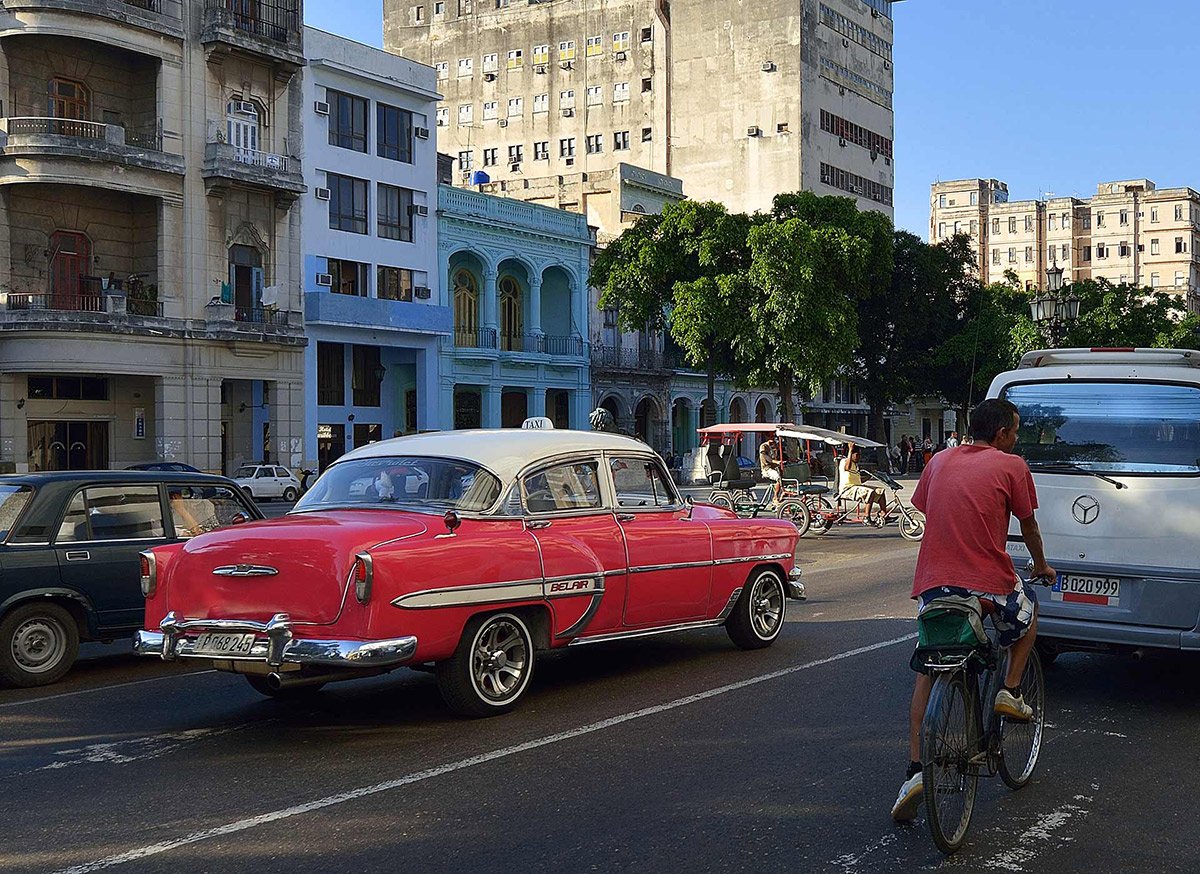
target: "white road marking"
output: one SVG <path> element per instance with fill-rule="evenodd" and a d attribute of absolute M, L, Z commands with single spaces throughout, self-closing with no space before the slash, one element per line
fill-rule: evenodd
<path fill-rule="evenodd" d="M 1000 869 L 1012 871 L 1024 871 L 1023 865 L 1034 860 L 1049 841 L 1055 838 L 1054 833 L 1063 827 L 1074 817 L 1083 817 L 1088 815 L 1088 809 L 1077 804 L 1067 803 L 1046 815 L 1027 829 L 1001 853 L 996 854 L 982 863 L 985 869 Z M 1057 842 L 1058 847 L 1075 839 L 1061 834 Z M 1075 795 L 1074 800 L 1080 802 L 1088 802 L 1092 800 L 1090 796 Z"/>
<path fill-rule="evenodd" d="M 129 687 L 158 681 L 216 673 L 215 669 L 200 671 L 173 674 L 109 685 L 61 693 L 42 697 L 11 702 L 0 703 L 0 709 L 24 706 L 86 694 Z"/>
<path fill-rule="evenodd" d="M 244 831 L 292 817 L 309 813 L 392 790 L 607 729 L 638 719 L 670 711 L 761 683 L 913 640 L 915 633 L 845 651 L 835 655 L 739 681 L 664 703 L 626 713 L 566 731 L 459 760 L 394 779 L 347 791 L 196 832 L 61 870 L 55 874 L 85 874 L 157 855 L 195 843 Z"/>
<path fill-rule="evenodd" d="M 863 859 L 893 843 L 898 839 L 898 835 L 894 832 L 885 835 L 873 844 L 855 853 L 848 853 L 831 860 L 831 864 L 840 866 L 844 874 L 851 874 L 858 870 L 858 865 Z"/>

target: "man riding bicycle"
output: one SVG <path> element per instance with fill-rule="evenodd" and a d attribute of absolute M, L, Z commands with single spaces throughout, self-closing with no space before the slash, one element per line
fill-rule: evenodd
<path fill-rule="evenodd" d="M 782 491 L 782 472 L 785 461 L 779 458 L 775 440 L 769 436 L 760 446 L 758 452 L 760 471 L 764 478 L 773 483 L 775 498 L 780 498 Z"/>
<path fill-rule="evenodd" d="M 1006 547 L 1010 516 L 1016 517 L 1033 563 L 1033 576 L 1053 578 L 1056 571 L 1046 563 L 1042 540 L 1034 514 L 1038 505 L 1033 479 L 1025 460 L 1013 454 L 1021 421 L 1017 408 L 1010 401 L 989 398 L 971 413 L 969 432 L 975 443 L 935 455 L 922 475 L 911 503 L 928 518 L 918 558 L 912 595 L 918 602 L 918 615 L 937 597 L 977 597 L 1000 634 L 999 643 L 1011 652 L 1004 684 L 992 705 L 995 712 L 1015 721 L 1029 721 L 1034 713 L 1022 698 L 1020 682 L 1036 638 L 1037 610 L 1036 595 L 1016 577 Z M 892 812 L 894 821 L 905 822 L 915 818 L 923 789 L 920 744 L 921 725 L 933 685 L 930 675 L 918 673 L 910 707 L 910 765 Z"/>

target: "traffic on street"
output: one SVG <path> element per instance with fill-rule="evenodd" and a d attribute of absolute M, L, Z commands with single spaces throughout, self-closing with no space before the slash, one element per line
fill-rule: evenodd
<path fill-rule="evenodd" d="M 187 665 L 136 659 L 121 646 L 97 647 L 56 687 L 0 692 L 3 835 L 0 868 L 13 874 L 59 871 L 290 871 L 302 867 L 360 871 L 462 871 L 519 859 L 526 870 L 705 870 L 884 872 L 965 866 L 965 870 L 1046 870 L 1187 869 L 1200 860 L 1200 841 L 1185 820 L 1200 780 L 1177 754 L 1199 743 L 1194 656 L 1177 654 L 1131 658 L 1067 653 L 1045 670 L 1049 708 L 1044 752 L 1034 782 L 1020 793 L 985 784 L 966 855 L 945 863 L 921 824 L 898 828 L 887 815 L 902 764 L 915 625 L 908 593 L 918 546 L 865 529 L 799 544 L 796 555 L 808 588 L 807 602 L 789 602 L 787 621 L 775 647 L 738 654 L 720 628 L 570 650 L 542 662 L 526 707 L 498 719 L 464 722 L 445 713 L 431 675 L 409 672 L 335 685 L 303 703 L 265 700 L 237 677 Z"/>

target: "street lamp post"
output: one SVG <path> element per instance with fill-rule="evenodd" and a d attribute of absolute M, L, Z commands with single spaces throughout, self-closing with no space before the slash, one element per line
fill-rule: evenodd
<path fill-rule="evenodd" d="M 1054 263 L 1046 272 L 1046 293 L 1036 295 L 1030 302 L 1031 317 L 1036 325 L 1045 333 L 1051 347 L 1059 346 L 1069 328 L 1079 317 L 1080 298 L 1063 285 L 1063 268 Z"/>

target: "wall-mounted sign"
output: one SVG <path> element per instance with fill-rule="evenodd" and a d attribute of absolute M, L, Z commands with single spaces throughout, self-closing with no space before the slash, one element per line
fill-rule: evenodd
<path fill-rule="evenodd" d="M 136 439 L 144 439 L 146 436 L 146 429 L 145 412 L 144 408 L 136 408 L 134 411 L 133 436 Z"/>

